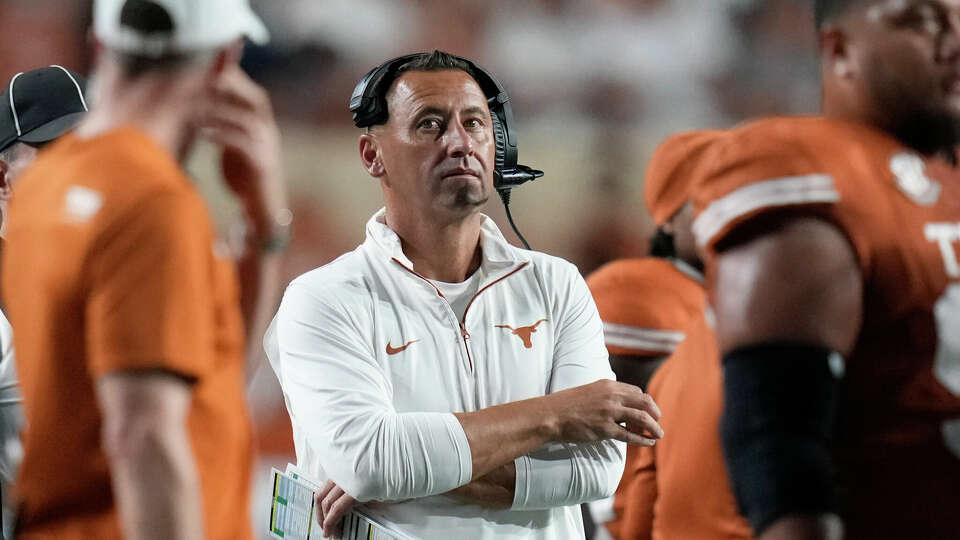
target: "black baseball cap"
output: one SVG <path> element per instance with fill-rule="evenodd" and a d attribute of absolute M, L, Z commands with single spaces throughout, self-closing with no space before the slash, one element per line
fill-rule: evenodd
<path fill-rule="evenodd" d="M 17 141 L 35 144 L 45 143 L 53 140 L 75 127 L 88 109 L 84 94 L 87 82 L 81 75 L 60 66 L 54 65 L 14 75 L 0 96 L 0 152 Z"/>

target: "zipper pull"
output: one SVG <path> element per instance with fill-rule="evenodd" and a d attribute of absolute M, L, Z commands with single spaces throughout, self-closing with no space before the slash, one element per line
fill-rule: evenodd
<path fill-rule="evenodd" d="M 471 338 L 470 337 L 470 335 L 465 326 L 463 323 L 460 323 L 461 334 L 464 340 Z"/>

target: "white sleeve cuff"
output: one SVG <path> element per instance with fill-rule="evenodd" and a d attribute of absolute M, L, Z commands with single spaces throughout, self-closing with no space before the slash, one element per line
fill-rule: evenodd
<path fill-rule="evenodd" d="M 625 444 L 618 441 L 607 440 L 602 442 L 580 444 L 564 443 L 550 443 L 527 455 L 521 456 L 515 460 L 516 472 L 515 494 L 512 509 L 517 510 L 544 509 L 578 504 L 610 496 L 616 489 L 623 471 L 625 450 Z"/>
<path fill-rule="evenodd" d="M 451 438 L 451 443 L 456 452 L 456 456 L 459 462 L 459 474 L 458 487 L 468 484 L 472 479 L 472 452 L 466 435 L 459 421 L 453 413 L 443 415 L 444 420 L 447 425 L 447 431 Z"/>

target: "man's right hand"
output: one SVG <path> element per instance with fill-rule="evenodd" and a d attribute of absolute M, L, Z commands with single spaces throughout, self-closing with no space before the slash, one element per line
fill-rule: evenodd
<path fill-rule="evenodd" d="M 342 532 L 342 520 L 357 501 L 331 480 L 328 480 L 321 490 L 315 494 L 315 501 L 317 509 L 317 520 L 321 527 L 325 538 L 335 538 L 340 536 Z"/>
<path fill-rule="evenodd" d="M 588 442 L 610 439 L 620 440 L 632 445 L 651 446 L 665 434 L 657 421 L 661 418 L 661 411 L 652 398 L 637 386 L 610 380 L 601 380 L 595 382 L 561 391 L 545 396 L 552 402 L 546 411 L 550 416 L 555 432 L 552 439 L 557 441 Z"/>

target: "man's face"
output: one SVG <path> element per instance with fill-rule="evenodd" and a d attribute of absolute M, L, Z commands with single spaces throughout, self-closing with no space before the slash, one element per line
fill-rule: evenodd
<path fill-rule="evenodd" d="M 21 143 L 16 143 L 13 153 L 13 158 L 9 161 L 5 161 L 2 166 L 4 171 L 2 180 L 0 178 L 0 188 L 4 191 L 9 191 L 13 186 L 17 178 L 21 176 L 24 170 L 30 166 L 36 158 L 37 154 L 37 149 L 29 145 Z"/>
<path fill-rule="evenodd" d="M 38 149 L 22 143 L 15 143 L 16 145 L 11 153 L 12 157 L 9 161 L 0 160 L 0 236 L 4 235 L 6 225 L 7 203 L 13 192 L 13 188 L 17 178 L 22 175 L 23 171 L 32 164 L 36 157 Z"/>
<path fill-rule="evenodd" d="M 860 92 L 863 98 L 892 132 L 923 148 L 937 150 L 955 145 L 960 134 L 960 25 L 960 0 L 879 0 L 865 5 L 853 15 L 847 28 L 851 42 L 858 52 L 855 59 L 858 65 Z"/>
<path fill-rule="evenodd" d="M 384 172 L 383 181 L 387 202 L 402 205 L 423 215 L 453 218 L 471 214 L 487 201 L 493 188 L 493 174 L 495 147 L 489 109 L 483 93 L 471 75 L 459 70 L 407 72 L 397 79 L 387 96 L 389 121 L 373 130 L 378 143 Z"/>

